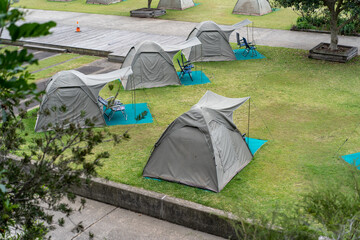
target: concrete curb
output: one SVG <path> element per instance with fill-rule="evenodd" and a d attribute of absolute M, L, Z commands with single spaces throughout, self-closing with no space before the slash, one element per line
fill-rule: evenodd
<path fill-rule="evenodd" d="M 239 223 L 238 218 L 232 214 L 185 200 L 172 197 L 162 194 L 134 187 L 97 178 L 93 178 L 87 187 L 79 187 L 73 188 L 73 193 L 84 197 L 116 206 L 122 208 L 137 212 L 190 228 L 229 239 L 237 239 L 234 224 Z M 252 224 L 248 222 L 247 224 Z"/>
<path fill-rule="evenodd" d="M 159 193 L 123 184 L 105 180 L 100 178 L 92 178 L 88 184 L 84 177 L 81 185 L 72 187 L 71 192 L 79 196 L 105 203 L 118 207 L 140 213 L 163 220 L 190 228 L 229 239 L 239 239 L 241 236 L 236 235 L 235 225 L 254 225 L 251 220 L 241 221 L 233 214 L 182 199 L 172 197 Z M 20 157 L 9 153 L 8 157 L 16 161 L 21 161 Z"/>
<path fill-rule="evenodd" d="M 84 55 L 88 55 L 104 57 L 108 57 L 109 54 L 113 52 L 107 51 L 91 49 L 74 47 L 69 46 L 65 46 L 53 44 L 37 43 L 29 41 L 20 41 L 12 42 L 12 41 L 8 39 L 0 38 L 0 41 L 4 44 L 19 46 L 23 47 L 30 46 L 30 48 L 34 49 L 37 47 L 38 50 L 48 51 L 52 51 L 54 52 L 57 48 L 59 53 L 60 52 L 68 52 L 80 54 Z"/>
<path fill-rule="evenodd" d="M 313 33 L 318 33 L 331 34 L 331 32 L 329 31 L 324 30 L 308 29 L 301 29 L 293 28 L 295 29 L 290 29 L 290 31 L 306 32 Z M 343 35 L 339 34 L 339 36 L 347 36 L 360 37 L 360 33 L 358 34 Z"/>

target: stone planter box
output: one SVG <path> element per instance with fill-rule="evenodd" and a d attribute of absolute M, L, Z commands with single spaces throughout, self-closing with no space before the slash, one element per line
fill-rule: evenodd
<path fill-rule="evenodd" d="M 162 9 L 152 8 L 140 8 L 142 9 L 138 9 L 130 11 L 130 16 L 133 17 L 149 18 L 153 18 L 161 16 L 165 14 L 166 14 L 166 10 Z"/>
<path fill-rule="evenodd" d="M 317 59 L 322 60 L 338 62 L 344 63 L 348 61 L 354 57 L 357 56 L 358 52 L 358 48 L 356 47 L 346 46 L 342 45 L 338 45 L 339 49 L 339 51 L 333 52 L 329 51 L 328 48 L 330 44 L 328 43 L 320 43 L 309 51 L 309 58 Z"/>

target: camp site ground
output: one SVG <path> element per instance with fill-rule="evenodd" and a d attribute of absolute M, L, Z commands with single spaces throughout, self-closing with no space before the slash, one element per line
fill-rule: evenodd
<path fill-rule="evenodd" d="M 359 56 L 345 65 L 308 59 L 307 51 L 280 47 L 270 47 L 258 45 L 256 50 L 266 58 L 240 61 L 195 63 L 195 69 L 204 72 L 209 79 L 210 83 L 191 86 L 170 86 L 132 91 L 120 90 L 119 97 L 124 104 L 135 103 L 146 103 L 153 118 L 153 123 L 131 125 L 119 125 L 107 127 L 112 131 L 121 134 L 128 129 L 131 139 L 115 146 L 111 143 L 103 143 L 96 151 L 109 151 L 112 157 L 104 162 L 104 167 L 99 170 L 100 177 L 107 178 L 114 181 L 188 200 L 226 211 L 248 215 L 257 214 L 269 216 L 274 209 L 280 212 L 291 213 L 294 205 L 312 186 L 327 186 L 340 184 L 339 190 L 346 193 L 351 190 L 351 177 L 348 173 L 349 165 L 340 157 L 358 151 L 360 129 L 357 128 L 359 113 L 359 91 L 360 61 Z M 204 95 L 207 90 L 227 97 L 238 98 L 250 96 L 250 119 L 248 104 L 235 111 L 234 121 L 239 130 L 246 133 L 251 137 L 268 141 L 255 155 L 250 164 L 234 177 L 220 193 L 216 193 L 175 183 L 143 178 L 142 172 L 155 143 L 171 122 L 188 110 Z M 60 54 L 40 61 L 40 67 L 35 67 L 35 81 L 51 77 L 58 71 L 75 69 L 99 59 L 95 57 Z M 268 27 L 288 29 L 290 25 L 282 19 L 297 19 L 292 11 L 283 10 L 260 17 L 246 17 L 256 23 L 255 27 Z M 108 14 L 127 15 L 129 9 L 134 7 L 134 1 L 127 1 L 115 4 L 110 9 L 103 6 L 88 6 L 81 8 L 84 3 L 79 1 L 67 3 L 88 12 L 103 11 Z M 184 11 L 180 20 L 199 22 L 208 19 L 202 14 L 192 14 L 196 11 L 206 12 L 206 5 L 199 1 L 200 5 Z M 216 10 L 211 19 L 221 24 L 232 24 L 244 18 L 228 14 L 224 17 L 216 8 L 210 7 Z M 26 122 L 28 139 L 43 133 L 34 133 L 36 117 L 34 116 Z M 44 9 L 64 10 L 66 6 L 55 3 L 46 2 L 37 5 Z M 116 94 L 105 86 L 99 94 L 105 98 Z M 170 10 L 164 19 L 179 19 L 179 12 Z M 234 5 L 224 1 L 224 6 L 229 13 Z M 37 0 L 24 4 L 36 9 Z M 120 85 L 119 81 L 114 81 L 115 91 Z M 124 7 L 124 11 L 117 10 L 119 6 Z M 248 134 L 248 119 L 251 128 Z M 232 44 L 233 49 L 237 48 L 236 44 Z M 179 70 L 176 61 L 175 66 Z"/>
<path fill-rule="evenodd" d="M 110 143 L 104 143 L 99 147 L 99 151 L 105 150 L 111 152 L 111 158 L 104 162 L 104 167 L 99 170 L 100 176 L 115 181 L 189 200 L 216 208 L 232 212 L 246 212 L 249 208 L 261 214 L 268 214 L 273 208 L 290 213 L 294 202 L 314 184 L 337 184 L 341 179 L 343 192 L 349 191 L 350 178 L 347 174 L 348 166 L 339 156 L 352 153 L 358 144 L 357 131 L 353 133 L 358 115 L 357 102 L 357 82 L 359 77 L 358 58 L 348 64 L 345 70 L 342 65 L 307 59 L 306 51 L 258 46 L 258 50 L 267 58 L 257 60 L 224 62 L 198 63 L 195 66 L 205 72 L 212 83 L 193 86 L 172 86 L 157 88 L 136 90 L 136 99 L 138 103 L 147 102 L 155 122 L 149 124 L 142 124 L 131 126 L 111 126 L 109 130 L 120 133 L 129 130 L 131 139 L 116 146 Z M 170 123 L 196 103 L 207 90 L 229 97 L 240 97 L 251 96 L 250 137 L 269 140 L 255 155 L 254 160 L 230 181 L 230 182 L 219 194 L 179 184 L 142 178 L 142 172 L 154 144 Z M 234 117 L 236 124 L 241 131 L 247 132 L 248 108 L 244 106 L 235 112 Z M 119 96 L 123 103 L 132 103 L 133 92 L 121 90 Z M 36 117 L 32 117 L 27 123 L 29 138 L 37 135 L 34 131 Z M 340 144 L 345 140 L 345 136 L 350 138 L 336 158 L 334 155 Z M 99 94 L 105 97 L 115 94 L 106 87 Z M 64 65 L 64 69 L 73 69 Z M 306 79 L 303 73 L 307 73 Z"/>

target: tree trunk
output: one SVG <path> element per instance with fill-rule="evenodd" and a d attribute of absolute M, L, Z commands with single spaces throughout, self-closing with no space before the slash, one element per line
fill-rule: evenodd
<path fill-rule="evenodd" d="M 331 12 L 330 21 L 331 40 L 330 45 L 330 50 L 333 51 L 338 49 L 338 34 L 339 30 L 337 22 L 338 18 L 338 15 L 335 13 Z"/>
<path fill-rule="evenodd" d="M 150 9 L 151 8 L 151 4 L 152 0 L 148 0 L 148 8 Z"/>

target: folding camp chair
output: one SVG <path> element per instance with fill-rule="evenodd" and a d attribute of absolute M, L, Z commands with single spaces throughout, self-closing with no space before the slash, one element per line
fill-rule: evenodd
<path fill-rule="evenodd" d="M 240 35 L 237 31 L 236 34 L 236 38 L 237 44 L 239 48 L 239 49 L 245 46 L 246 46 L 244 42 L 240 37 Z"/>
<path fill-rule="evenodd" d="M 194 65 L 189 61 L 184 61 L 184 58 L 182 52 L 181 55 L 181 64 L 178 58 L 177 60 L 181 71 L 180 78 L 180 79 L 186 74 L 188 74 L 191 80 L 192 81 L 193 81 L 191 73 L 192 73 L 192 68 L 194 68 Z"/>
<path fill-rule="evenodd" d="M 125 107 L 121 101 L 113 98 L 115 97 L 110 97 L 106 99 L 105 99 L 100 96 L 98 96 L 98 101 L 104 106 L 105 106 L 104 114 L 108 117 L 109 121 L 110 121 L 113 116 L 115 112 L 121 111 L 126 121 L 127 119 L 127 115 L 125 111 Z M 110 109 L 110 113 L 108 114 L 105 112 L 109 109 Z"/>
<path fill-rule="evenodd" d="M 243 37 L 242 40 L 245 45 L 245 51 L 243 52 L 243 56 L 245 56 L 245 57 L 249 54 L 250 50 L 252 53 L 251 57 L 256 56 L 257 56 L 256 47 L 250 43 L 247 42 L 246 38 Z"/>

